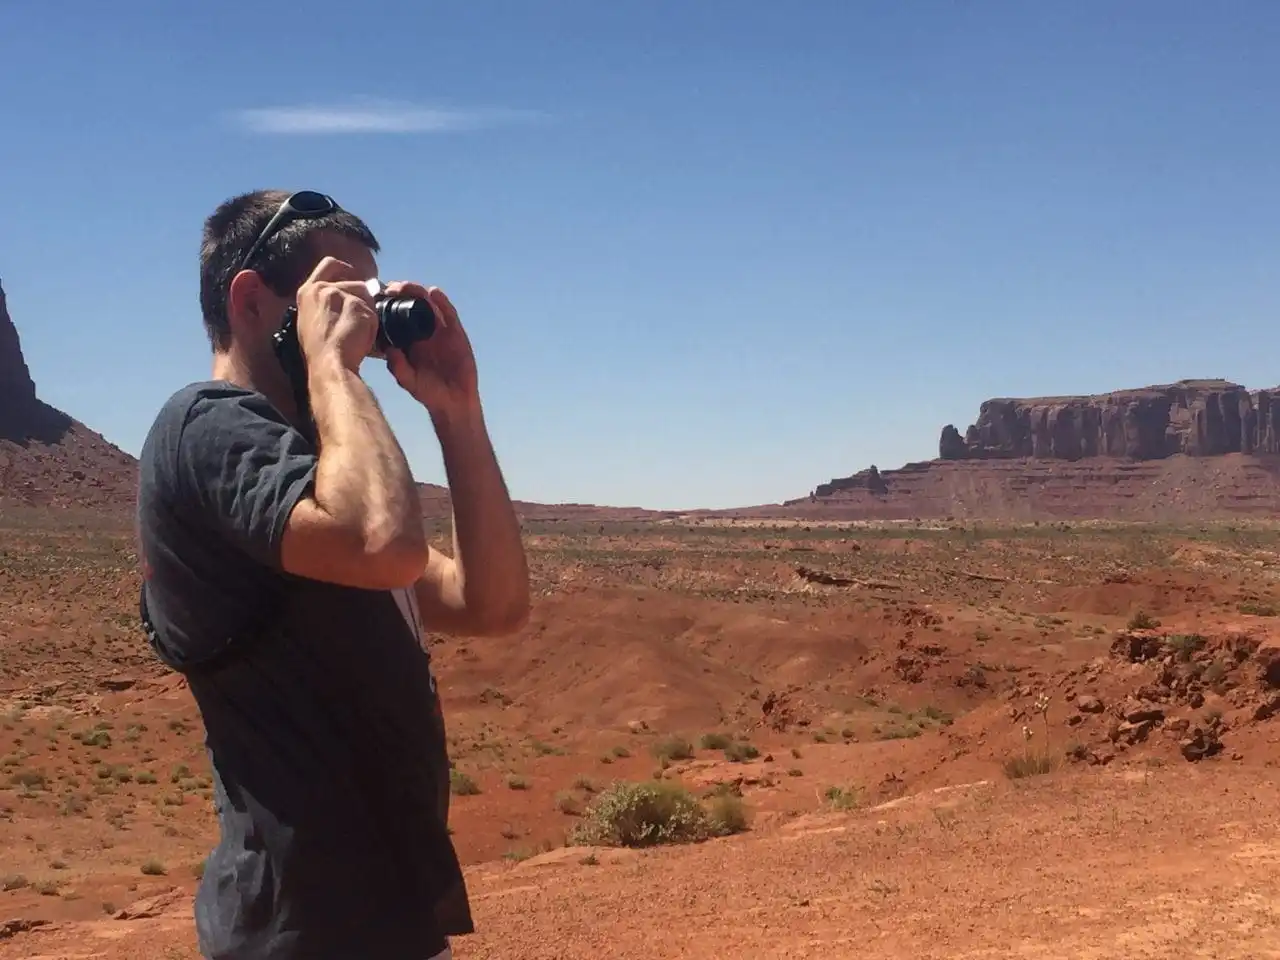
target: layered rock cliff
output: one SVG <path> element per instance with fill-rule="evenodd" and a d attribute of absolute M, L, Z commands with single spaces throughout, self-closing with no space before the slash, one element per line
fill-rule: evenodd
<path fill-rule="evenodd" d="M 944 427 L 938 447 L 941 460 L 1041 458 L 1073 461 L 1093 457 L 1111 457 L 1142 461 L 1162 459 L 1172 455 L 1280 454 L 1280 388 L 1253 391 L 1225 380 L 1186 380 L 1175 383 L 1091 396 L 988 400 L 981 405 L 977 421 L 962 436 L 954 424 Z"/>

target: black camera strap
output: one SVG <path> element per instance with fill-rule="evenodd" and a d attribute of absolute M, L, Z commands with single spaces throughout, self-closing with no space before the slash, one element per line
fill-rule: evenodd
<path fill-rule="evenodd" d="M 290 382 L 298 415 L 298 427 L 314 444 L 316 435 L 311 409 L 306 364 L 298 336 L 297 325 L 297 307 L 292 305 L 286 309 L 282 326 L 273 336 L 273 344 L 276 355 Z"/>

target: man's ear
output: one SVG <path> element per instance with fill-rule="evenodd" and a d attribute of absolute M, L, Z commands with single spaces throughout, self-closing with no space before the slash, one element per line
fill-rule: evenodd
<path fill-rule="evenodd" d="M 261 328 L 265 320 L 264 312 L 267 305 L 264 301 L 271 293 L 258 273 L 250 270 L 242 270 L 234 276 L 228 290 L 227 313 L 229 322 L 233 329 L 237 327 L 255 331 Z"/>

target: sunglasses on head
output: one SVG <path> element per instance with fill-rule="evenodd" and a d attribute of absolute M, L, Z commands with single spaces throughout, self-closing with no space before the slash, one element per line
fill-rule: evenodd
<path fill-rule="evenodd" d="M 305 190 L 294 193 L 285 199 L 260 233 L 253 244 L 237 266 L 236 273 L 246 269 L 264 245 L 277 233 L 292 223 L 301 220 L 319 219 L 338 210 L 338 205 L 330 196 L 315 191 Z"/>

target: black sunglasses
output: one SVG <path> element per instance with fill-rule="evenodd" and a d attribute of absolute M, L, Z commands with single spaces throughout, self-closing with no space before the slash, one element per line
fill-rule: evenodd
<path fill-rule="evenodd" d="M 315 191 L 305 190 L 297 192 L 286 198 L 260 233 L 251 247 L 239 263 L 235 273 L 248 269 L 250 263 L 264 245 L 279 231 L 295 221 L 302 220 L 319 219 L 338 210 L 338 205 L 330 196 Z"/>

